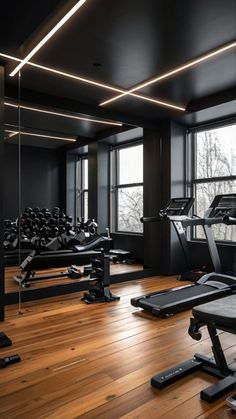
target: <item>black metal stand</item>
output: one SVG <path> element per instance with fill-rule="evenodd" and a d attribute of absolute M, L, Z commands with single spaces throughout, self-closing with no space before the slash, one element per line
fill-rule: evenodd
<path fill-rule="evenodd" d="M 162 389 L 179 380 L 189 375 L 198 370 L 200 370 L 219 378 L 219 381 L 203 390 L 200 394 L 201 399 L 207 401 L 208 403 L 212 403 L 235 388 L 236 384 L 236 371 L 228 367 L 216 328 L 212 324 L 207 324 L 208 329 L 212 344 L 212 351 L 214 355 L 214 359 L 208 358 L 200 354 L 195 354 L 193 358 L 173 368 L 164 371 L 151 379 L 151 385 L 159 389 Z M 190 334 L 193 338 L 196 333 L 195 339 L 199 340 L 201 336 L 198 329 L 205 324 L 194 319 L 191 319 Z"/>
<path fill-rule="evenodd" d="M 119 301 L 120 297 L 113 295 L 110 290 L 110 257 L 108 254 L 104 254 L 101 263 L 101 267 L 98 266 L 94 268 L 96 277 L 93 279 L 97 282 L 93 286 L 88 292 L 84 293 L 82 300 L 88 304 L 98 303 L 100 302 L 104 302 Z"/>

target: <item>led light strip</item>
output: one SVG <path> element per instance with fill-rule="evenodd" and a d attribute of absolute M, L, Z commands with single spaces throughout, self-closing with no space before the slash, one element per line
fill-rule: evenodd
<path fill-rule="evenodd" d="M 20 108 L 23 109 L 32 111 L 42 113 L 59 116 L 63 117 L 68 118 L 85 121 L 104 124 L 109 125 L 120 126 L 124 125 L 123 124 L 119 122 L 114 122 L 103 120 L 99 120 L 88 118 L 76 116 L 73 115 L 56 112 L 43 109 L 37 108 L 21 105 Z M 7 106 L 11 107 L 18 108 L 18 105 L 13 104 L 8 102 L 4 102 L 4 105 Z"/>
<path fill-rule="evenodd" d="M 31 133 L 23 131 L 21 131 L 20 134 L 25 135 L 39 137 L 50 139 L 53 139 L 65 141 L 76 142 L 77 140 L 73 138 L 68 138 L 55 136 L 42 134 Z M 5 132 L 12 133 L 14 134 L 10 137 L 12 138 L 13 135 L 19 134 L 19 131 L 5 130 Z"/>
<path fill-rule="evenodd" d="M 81 0 L 76 3 L 74 7 L 68 11 L 64 17 L 52 28 L 49 32 L 32 50 L 10 74 L 12 77 L 30 60 L 48 40 L 69 20 L 81 7 L 86 1 L 87 0 Z"/>
<path fill-rule="evenodd" d="M 4 130 L 4 131 L 9 133 L 9 137 L 10 139 L 14 136 L 18 134 L 18 131 L 14 131 Z"/>
<path fill-rule="evenodd" d="M 129 93 L 126 91 L 122 89 L 116 88 L 112 86 L 94 81 L 89 79 L 87 79 L 68 73 L 48 67 L 33 63 L 29 62 L 26 63 L 26 64 L 58 75 L 76 80 L 93 85 L 106 89 L 118 92 L 124 94 L 128 94 L 136 98 L 163 106 L 164 106 L 175 109 L 179 111 L 185 111 L 185 108 L 183 107 L 178 106 L 172 103 L 162 101 L 135 93 Z M 1 56 L 5 58 L 20 62 L 23 61 L 15 57 L 2 53 L 0 53 L 0 57 Z"/>
<path fill-rule="evenodd" d="M 135 87 L 129 90 L 124 93 L 110 99 L 99 104 L 99 106 L 103 106 L 119 99 L 134 92 L 154 83 L 156 83 L 173 75 L 183 71 L 196 65 L 204 61 L 205 61 L 236 47 L 236 41 L 234 41 L 234 42 L 220 48 L 212 52 L 206 54 L 198 58 L 191 61 L 190 62 L 170 71 L 147 81 L 139 84 Z"/>

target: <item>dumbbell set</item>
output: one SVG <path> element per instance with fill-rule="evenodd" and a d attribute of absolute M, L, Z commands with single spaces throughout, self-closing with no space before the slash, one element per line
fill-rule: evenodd
<path fill-rule="evenodd" d="M 34 249 L 57 250 L 66 246 L 73 241 L 77 243 L 83 242 L 86 238 L 96 234 L 97 230 L 97 223 L 93 220 L 88 220 L 86 223 L 84 219 L 77 219 L 77 223 L 74 227 L 72 223 L 73 218 L 61 211 L 59 207 L 54 207 L 51 211 L 47 208 L 40 209 L 39 207 L 33 208 L 27 207 L 18 219 L 14 221 L 8 219 L 4 220 L 4 250 L 13 250 L 18 248 L 19 246 L 23 249 Z"/>

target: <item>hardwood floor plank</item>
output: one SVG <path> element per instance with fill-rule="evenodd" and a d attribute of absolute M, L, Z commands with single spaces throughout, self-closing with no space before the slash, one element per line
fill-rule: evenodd
<path fill-rule="evenodd" d="M 152 376 L 193 356 L 195 352 L 209 354 L 211 349 L 207 331 L 203 330 L 202 340 L 198 342 L 191 339 L 187 332 L 191 312 L 187 311 L 165 319 L 158 319 L 130 305 L 130 297 L 161 289 L 179 285 L 173 278 L 153 277 L 143 280 L 137 280 L 111 286 L 113 292 L 121 296 L 121 301 L 108 304 L 87 305 L 80 301 L 81 293 L 76 293 L 23 304 L 23 315 L 18 315 L 16 306 L 6 306 L 6 319 L 1 328 L 13 341 L 13 347 L 0 349 L 0 357 L 19 352 L 23 361 L 0 371 L 0 411 L 1 419 L 43 419 L 102 418 L 106 419 L 123 418 L 180 418 L 227 417 L 228 411 L 223 398 L 211 406 L 199 400 L 199 391 L 215 381 L 214 378 L 199 372 L 161 391 L 151 388 L 150 381 Z M 235 360 L 236 340 L 234 335 L 221 332 L 221 339 L 228 361 L 233 364 Z"/>

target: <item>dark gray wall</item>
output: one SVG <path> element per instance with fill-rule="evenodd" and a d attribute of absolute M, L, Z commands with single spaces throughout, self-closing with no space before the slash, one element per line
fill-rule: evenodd
<path fill-rule="evenodd" d="M 172 198 L 177 197 L 181 197 L 185 195 L 185 128 L 180 125 L 174 124 L 169 121 L 165 121 L 160 124 L 159 130 L 154 131 L 144 130 L 144 216 L 153 216 L 158 215 L 158 211 Z M 185 270 L 185 265 L 178 239 L 176 234 L 170 223 L 158 222 L 160 223 L 144 224 L 144 247 L 143 251 L 144 257 L 144 266 L 156 269 L 159 273 L 168 274 L 172 274 Z"/>
<path fill-rule="evenodd" d="M 21 146 L 21 201 L 22 211 L 26 206 L 33 207 L 37 206 L 42 207 L 46 207 L 50 209 L 55 206 L 60 206 L 60 155 L 57 151 L 35 147 Z M 5 143 L 4 166 L 4 175 L 5 179 L 4 196 L 4 218 L 16 219 L 18 215 L 18 146 Z"/>
<path fill-rule="evenodd" d="M 4 196 L 3 192 L 4 180 L 4 171 L 3 167 L 4 159 L 4 141 L 3 134 L 4 112 L 4 68 L 0 66 L 0 321 L 4 321 L 4 291 L 5 287 L 4 272 L 4 268 L 3 245 L 3 210 Z"/>
<path fill-rule="evenodd" d="M 143 172 L 144 176 L 143 182 L 144 182 L 144 217 L 154 216 L 158 214 L 158 212 L 162 205 L 162 193 L 161 189 L 162 181 L 161 177 L 162 161 L 162 140 L 160 131 L 154 130 L 156 131 L 144 129 L 143 148 L 143 152 L 144 168 Z M 161 269 L 162 252 L 161 239 L 162 227 L 161 223 L 146 223 L 143 227 L 143 252 L 144 268 L 153 268 L 159 270 Z"/>
<path fill-rule="evenodd" d="M 212 271 L 213 269 L 210 256 L 208 249 L 207 244 L 202 242 L 189 242 L 191 257 L 193 264 L 194 268 L 199 268 L 206 265 L 206 271 Z M 236 250 L 235 246 L 224 244 L 216 244 L 219 252 L 220 258 L 222 265 L 222 272 L 231 274 L 236 275 Z"/>
<path fill-rule="evenodd" d="M 109 228 L 109 146 L 105 144 L 97 142 L 89 144 L 88 149 L 88 214 L 89 218 L 95 218 L 98 223 L 98 232 L 103 233 L 108 226 Z"/>
<path fill-rule="evenodd" d="M 162 192 L 163 202 L 164 206 L 171 198 L 184 197 L 186 192 L 185 185 L 185 144 L 186 128 L 181 125 L 169 121 L 162 124 L 162 169 L 161 173 L 162 183 Z M 187 268 L 185 262 L 179 242 L 178 238 L 173 226 L 169 223 L 163 223 L 162 238 L 163 253 L 162 258 L 162 273 L 169 275 L 180 272 L 184 272 Z"/>
<path fill-rule="evenodd" d="M 114 246 L 113 244 L 114 249 L 121 249 L 126 250 L 131 252 L 131 258 L 133 258 L 138 261 L 143 262 L 143 258 L 144 256 L 143 254 L 144 248 L 143 244 L 144 240 L 143 236 L 136 235 L 122 234 L 119 233 L 115 234 L 111 234 L 111 238 L 112 237 L 114 241 Z"/>
<path fill-rule="evenodd" d="M 18 184 L 19 180 L 18 174 L 19 176 L 18 154 L 19 150 L 17 145 L 5 144 L 4 145 L 4 207 L 3 209 L 4 219 L 8 218 L 14 221 L 18 216 L 18 196 L 19 186 Z"/>
<path fill-rule="evenodd" d="M 76 181 L 76 164 L 78 159 L 77 155 L 71 153 L 67 153 L 66 160 L 66 212 L 67 214 L 72 216 L 74 220 L 75 224 L 76 222 L 76 186 L 77 188 Z"/>

